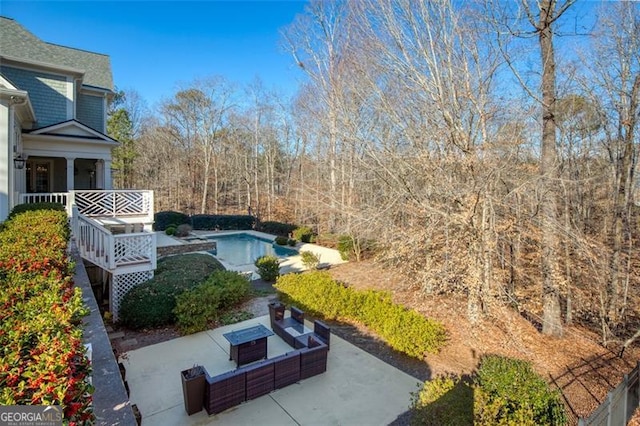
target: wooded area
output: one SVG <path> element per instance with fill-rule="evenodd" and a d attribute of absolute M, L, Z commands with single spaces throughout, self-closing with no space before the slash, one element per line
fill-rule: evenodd
<path fill-rule="evenodd" d="M 637 173 L 640 82 L 640 4 L 636 2 L 591 3 L 587 12 L 573 1 L 470 2 L 394 0 L 363 0 L 355 2 L 312 2 L 283 33 L 283 43 L 306 78 L 293 100 L 276 95 L 258 80 L 242 89 L 217 76 L 188 83 L 154 111 L 145 110 L 143 101 L 133 92 L 122 93 L 112 105 L 108 132 L 123 144 L 114 152 L 115 181 L 119 187 L 155 190 L 156 211 L 175 210 L 187 213 L 250 213 L 262 220 L 275 220 L 312 226 L 317 232 L 350 235 L 359 247 L 374 246 L 377 260 L 405 275 L 407 283 L 426 293 L 460 293 L 468 295 L 468 318 L 473 321 L 490 314 L 494 304 L 508 304 L 538 320 L 545 334 L 562 335 L 564 325 L 578 322 L 599 330 L 604 344 L 628 340 L 640 326 L 638 304 L 640 257 L 637 250 L 640 204 Z"/>

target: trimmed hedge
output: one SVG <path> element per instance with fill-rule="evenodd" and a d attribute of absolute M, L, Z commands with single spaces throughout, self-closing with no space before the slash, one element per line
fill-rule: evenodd
<path fill-rule="evenodd" d="M 567 423 L 567 419 L 560 393 L 551 389 L 548 384 L 541 376 L 534 372 L 530 362 L 494 355 L 483 357 L 478 371 L 473 401 L 474 409 L 475 425 L 509 425 L 513 424 L 522 425 L 563 425 Z"/>
<path fill-rule="evenodd" d="M 216 215 L 200 214 L 198 215 L 193 215 L 191 218 L 193 229 L 202 230 L 252 230 L 256 223 L 256 219 L 254 216 L 246 215 Z"/>
<path fill-rule="evenodd" d="M 48 210 L 61 211 L 66 212 L 66 207 L 60 203 L 44 202 L 34 203 L 22 204 L 16 205 L 9 214 L 7 219 L 10 219 L 19 214 L 29 211 Z"/>
<path fill-rule="evenodd" d="M 297 225 L 286 223 L 274 221 L 266 221 L 264 222 L 259 222 L 256 226 L 256 230 L 266 233 L 278 236 L 287 237 L 297 228 Z"/>
<path fill-rule="evenodd" d="M 185 291 L 176 298 L 176 306 L 174 310 L 177 320 L 177 324 L 182 334 L 190 334 L 206 330 L 210 322 L 218 320 L 220 313 L 235 306 L 247 298 L 251 288 L 247 279 L 236 272 L 230 271 L 214 271 L 205 282 L 191 290 Z"/>
<path fill-rule="evenodd" d="M 291 274 L 279 277 L 275 285 L 285 303 L 295 304 L 312 313 L 333 320 L 341 320 L 362 323 L 376 333 L 393 348 L 415 358 L 423 359 L 426 353 L 437 353 L 446 343 L 447 338 L 445 328 L 440 322 L 426 318 L 420 314 L 392 302 L 390 293 L 370 290 L 366 291 L 355 290 L 334 281 L 328 273 L 315 271 L 303 274 Z"/>
<path fill-rule="evenodd" d="M 39 210 L 15 214 L 5 225 L 0 235 L 0 339 L 0 405 L 59 405 L 64 409 L 64 423 L 93 424 L 95 419 L 91 406 L 93 388 L 87 381 L 90 369 L 82 339 L 82 317 L 89 313 L 83 302 L 81 290 L 73 287 L 72 274 L 73 268 L 66 255 L 69 232 L 66 213 L 61 211 Z"/>
<path fill-rule="evenodd" d="M 164 211 L 155 213 L 154 218 L 154 229 L 157 231 L 165 231 L 169 227 L 173 225 L 174 228 L 182 224 L 190 224 L 191 222 L 189 216 L 183 213 L 174 211 Z"/>
<path fill-rule="evenodd" d="M 122 324 L 133 329 L 150 328 L 175 323 L 176 319 L 174 312 L 176 305 L 176 297 L 202 283 L 214 272 L 225 269 L 214 257 L 206 254 L 187 254 L 167 257 L 159 260 L 154 278 L 131 289 L 124 297 L 120 306 L 119 319 Z"/>

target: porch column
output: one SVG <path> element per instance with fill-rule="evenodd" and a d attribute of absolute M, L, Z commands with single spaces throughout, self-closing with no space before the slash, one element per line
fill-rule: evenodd
<path fill-rule="evenodd" d="M 113 189 L 112 185 L 111 166 L 112 163 L 111 160 L 104 160 L 103 164 L 104 168 L 104 188 L 105 190 L 109 190 Z"/>
<path fill-rule="evenodd" d="M 71 191 L 75 189 L 74 180 L 75 171 L 74 166 L 75 158 L 72 158 L 66 157 L 66 161 L 67 165 L 66 169 L 67 187 L 67 191 Z"/>
<path fill-rule="evenodd" d="M 97 160 L 95 163 L 95 189 L 101 189 L 99 190 L 105 189 L 104 184 L 104 173 L 103 160 Z"/>

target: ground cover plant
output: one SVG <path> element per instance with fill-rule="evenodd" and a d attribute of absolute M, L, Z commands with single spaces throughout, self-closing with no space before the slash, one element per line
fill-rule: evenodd
<path fill-rule="evenodd" d="M 18 213 L 5 223 L 0 234 L 0 348 L 0 405 L 59 405 L 63 408 L 65 423 L 75 423 L 90 424 L 96 420 L 90 406 L 93 390 L 87 379 L 90 369 L 82 339 L 82 329 L 81 318 L 89 312 L 83 304 L 81 290 L 73 287 L 72 276 L 73 267 L 66 255 L 69 232 L 66 213 L 60 211 L 41 210 Z"/>
<path fill-rule="evenodd" d="M 347 287 L 332 279 L 328 273 L 315 271 L 303 274 L 291 274 L 279 277 L 275 286 L 284 302 L 294 304 L 314 314 L 329 319 L 363 324 L 380 336 L 389 346 L 408 355 L 422 360 L 426 353 L 437 353 L 446 343 L 447 337 L 445 328 L 441 323 L 424 317 L 418 313 L 393 302 L 389 293 L 371 290 L 361 291 Z"/>
<path fill-rule="evenodd" d="M 128 327 L 135 329 L 155 327 L 175 323 L 176 319 L 174 312 L 176 305 L 176 297 L 184 292 L 193 288 L 204 282 L 215 271 L 224 270 L 223 266 L 211 255 L 192 253 L 183 255 L 170 256 L 159 260 L 154 278 L 133 288 L 124 296 L 120 308 L 120 323 Z"/>

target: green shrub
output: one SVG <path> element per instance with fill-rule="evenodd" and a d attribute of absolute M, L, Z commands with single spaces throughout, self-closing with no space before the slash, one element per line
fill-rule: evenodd
<path fill-rule="evenodd" d="M 273 221 L 267 221 L 263 222 L 259 222 L 256 226 L 256 230 L 266 233 L 274 235 L 287 237 L 295 230 L 297 226 L 292 224 L 285 223 Z"/>
<path fill-rule="evenodd" d="M 173 225 L 175 227 L 182 224 L 190 224 L 190 220 L 189 216 L 183 213 L 172 211 L 163 211 L 161 212 L 157 212 L 154 216 L 154 229 L 157 231 L 165 231 L 168 227 Z"/>
<path fill-rule="evenodd" d="M 458 426 L 473 426 L 473 389 L 458 376 L 449 375 L 435 378 L 424 383 L 422 389 L 412 394 L 411 409 L 411 425 Z"/>
<path fill-rule="evenodd" d="M 193 229 L 204 230 L 251 230 L 255 227 L 256 219 L 254 216 L 246 215 L 215 215 L 201 214 L 199 215 L 194 215 L 191 217 Z"/>
<path fill-rule="evenodd" d="M 7 219 L 10 219 L 19 214 L 29 211 L 47 210 L 62 211 L 66 211 L 66 207 L 60 203 L 44 202 L 40 202 L 36 203 L 20 204 L 14 206 Z"/>
<path fill-rule="evenodd" d="M 216 271 L 211 274 L 204 283 L 177 296 L 174 312 L 176 316 L 178 326 L 182 334 L 189 334 L 205 330 L 212 321 L 217 321 L 221 312 L 230 309 L 246 299 L 250 292 L 249 282 L 241 275 L 236 272 L 228 271 Z"/>
<path fill-rule="evenodd" d="M 320 262 L 320 256 L 310 251 L 301 251 L 300 253 L 302 262 L 304 266 L 308 269 L 315 269 Z"/>
<path fill-rule="evenodd" d="M 292 234 L 293 238 L 294 238 L 304 243 L 310 243 L 314 242 L 314 232 L 310 227 L 306 226 L 302 226 L 295 229 Z"/>
<path fill-rule="evenodd" d="M 279 261 L 277 257 L 273 256 L 260 256 L 254 263 L 257 269 L 257 272 L 263 280 L 268 281 L 274 281 L 278 278 L 279 274 Z"/>
<path fill-rule="evenodd" d="M 123 298 L 119 312 L 121 323 L 133 329 L 149 328 L 175 323 L 175 315 L 173 311 L 176 306 L 176 297 L 184 292 L 204 282 L 213 272 L 224 269 L 222 265 L 212 256 L 204 254 L 188 254 L 167 257 L 159 260 L 154 278 L 131 289 Z"/>
<path fill-rule="evenodd" d="M 392 348 L 422 360 L 426 352 L 437 353 L 446 343 L 446 330 L 440 322 L 426 318 L 414 311 L 393 303 L 389 293 L 370 290 L 366 291 L 353 290 L 333 280 L 328 273 L 315 271 L 304 274 L 291 274 L 280 277 L 275 285 L 285 303 L 293 303 L 312 313 L 331 319 L 362 323 L 376 333 Z"/>
<path fill-rule="evenodd" d="M 286 245 L 288 241 L 288 238 L 286 237 L 280 236 L 276 236 L 275 240 L 273 241 L 278 245 Z"/>
<path fill-rule="evenodd" d="M 552 390 L 549 386 L 538 374 L 534 372 L 529 362 L 493 355 L 482 358 L 474 391 L 474 409 L 475 425 L 562 425 L 567 423 L 566 416 L 559 392 Z"/>
<path fill-rule="evenodd" d="M 176 228 L 174 226 L 170 226 L 165 229 L 166 236 L 167 235 L 171 236 L 176 234 Z"/>
<path fill-rule="evenodd" d="M 91 372 L 82 338 L 83 329 L 82 318 L 90 311 L 83 305 L 82 290 L 73 286 L 72 275 L 73 266 L 67 257 L 67 238 L 69 234 L 66 212 L 47 210 L 19 212 L 6 222 L 0 235 L 0 349 L 0 405 L 60 405 L 64 411 L 64 424 L 94 424 L 95 420 L 91 405 L 92 387 L 87 380 Z"/>
<path fill-rule="evenodd" d="M 298 242 L 294 239 L 291 238 L 287 240 L 287 244 L 292 247 L 295 247 L 297 243 Z"/>
<path fill-rule="evenodd" d="M 354 253 L 354 241 L 352 237 L 347 235 L 341 235 L 338 240 L 337 248 L 342 259 L 343 260 L 349 260 L 350 256 Z"/>
<path fill-rule="evenodd" d="M 191 225 L 187 224 L 181 224 L 176 228 L 175 233 L 174 235 L 178 237 L 185 237 L 189 235 L 192 230 L 192 229 Z"/>

